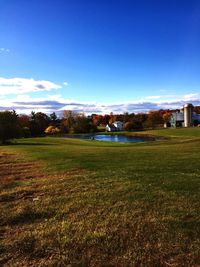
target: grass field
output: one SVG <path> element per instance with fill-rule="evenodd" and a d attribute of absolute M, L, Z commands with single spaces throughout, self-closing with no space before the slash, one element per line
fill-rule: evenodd
<path fill-rule="evenodd" d="M 0 146 L 0 177 L 1 181 L 0 206 L 0 266 L 66 266 L 71 267 L 82 266 L 115 266 L 119 267 L 138 266 L 200 266 L 200 128 L 190 129 L 171 129 L 142 132 L 142 134 L 164 136 L 165 140 L 155 142 L 133 143 L 115 143 L 79 140 L 63 138 L 38 138 L 17 140 L 14 145 L 6 146 Z"/>

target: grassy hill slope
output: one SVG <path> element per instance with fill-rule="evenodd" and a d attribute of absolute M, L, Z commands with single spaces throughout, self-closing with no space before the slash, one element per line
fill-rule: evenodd
<path fill-rule="evenodd" d="M 0 250 L 1 254 L 0 263 L 6 266 L 48 266 L 200 266 L 200 159 L 199 155 L 200 145 L 200 129 L 172 129 L 143 132 L 145 134 L 164 136 L 169 139 L 155 142 L 135 143 L 114 143 L 95 141 L 89 141 L 61 138 L 39 138 L 18 140 L 14 146 L 0 146 L 1 184 L 1 220 L 2 236 Z"/>

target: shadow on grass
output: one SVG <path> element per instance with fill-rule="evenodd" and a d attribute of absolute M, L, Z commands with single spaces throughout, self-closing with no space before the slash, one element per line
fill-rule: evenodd
<path fill-rule="evenodd" d="M 35 210 L 30 207 L 29 208 L 27 207 L 14 214 L 8 219 L 7 224 L 12 225 L 32 224 L 33 223 L 36 221 L 44 219 L 48 219 L 49 218 L 52 216 L 51 211 L 50 213 L 45 211 L 37 211 Z"/>
<path fill-rule="evenodd" d="M 176 221 L 177 220 L 171 221 L 169 223 L 170 227 L 174 229 L 181 229 L 186 233 L 187 233 L 191 236 L 196 236 L 200 234 L 200 223 L 195 217 L 193 218 L 187 218 L 187 215 L 184 219 L 183 217 L 182 220 Z"/>
<path fill-rule="evenodd" d="M 14 145 L 15 146 L 19 145 L 28 146 L 51 146 L 56 145 L 52 143 L 48 143 L 36 142 L 22 142 L 18 141 L 15 143 L 11 143 L 8 145 Z"/>

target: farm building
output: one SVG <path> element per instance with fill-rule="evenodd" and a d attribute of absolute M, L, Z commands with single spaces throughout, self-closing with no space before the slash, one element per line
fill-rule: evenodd
<path fill-rule="evenodd" d="M 169 122 L 171 127 L 188 127 L 195 126 L 199 124 L 200 124 L 200 114 L 193 112 L 193 105 L 191 104 L 185 104 L 183 108 L 180 112 L 173 112 L 171 115 Z"/>
<path fill-rule="evenodd" d="M 107 124 L 105 130 L 106 128 L 106 131 L 110 132 L 119 131 L 123 130 L 123 123 L 120 121 L 115 121 L 115 122 L 111 124 Z"/>

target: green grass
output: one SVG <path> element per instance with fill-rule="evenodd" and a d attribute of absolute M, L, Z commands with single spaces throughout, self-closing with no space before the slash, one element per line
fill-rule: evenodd
<path fill-rule="evenodd" d="M 116 143 L 58 138 L 38 138 L 17 140 L 15 145 L 0 148 L 5 153 L 17 154 L 18 159 L 14 161 L 20 164 L 20 160 L 27 162 L 37 162 L 38 168 L 32 170 L 37 174 L 29 179 L 30 174 L 19 181 L 12 181 L 2 186 L 1 199 L 2 206 L 1 219 L 2 232 L 4 237 L 0 249 L 2 256 L 0 262 L 8 266 L 31 266 L 196 266 L 200 266 L 200 150 L 200 128 L 190 129 L 171 129 L 143 132 L 139 134 L 164 136 L 168 139 L 155 142 L 133 143 Z"/>
<path fill-rule="evenodd" d="M 156 130 L 145 131 L 144 133 L 147 134 L 157 135 L 167 137 L 171 137 L 188 138 L 195 138 L 193 137 L 199 138 L 200 136 L 200 132 L 199 128 L 195 127 L 193 128 L 172 128 Z"/>

